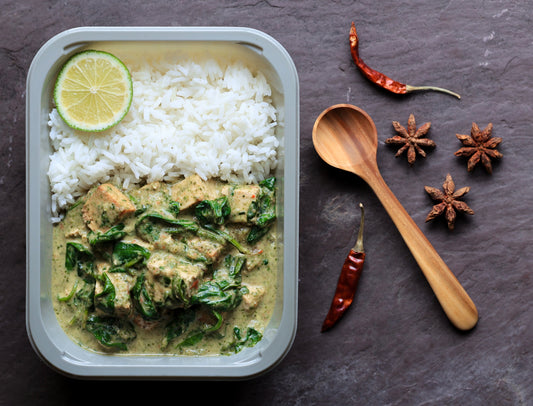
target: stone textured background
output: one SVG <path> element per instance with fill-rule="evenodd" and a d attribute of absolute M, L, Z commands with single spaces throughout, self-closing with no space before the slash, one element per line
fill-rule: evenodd
<path fill-rule="evenodd" d="M 309 1 L 298 0 L 208 1 L 1 0 L 0 23 L 0 252 L 2 275 L 0 279 L 0 405 L 96 404 L 103 401 L 127 403 L 143 398 L 166 403 L 215 401 L 236 405 L 266 404 L 313 405 L 335 404 L 368 405 L 533 405 L 533 282 L 531 275 L 533 236 L 532 216 L 533 130 L 533 10 L 529 1 L 460 0 L 438 1 L 415 0 Z M 48 39 L 66 29 L 79 26 L 249 26 L 274 36 L 290 53 L 299 72 L 301 105 L 299 324 L 293 348 L 276 369 L 256 379 L 242 382 L 131 382 L 81 381 L 65 377 L 49 369 L 32 350 L 25 328 L 25 79 L 33 56 Z M 374 120 L 379 133 L 378 162 L 384 179 L 459 279 L 478 307 L 481 319 L 473 331 L 461 334 L 448 322 L 396 229 L 370 188 L 353 175 L 329 167 L 317 157 L 310 138 L 314 120 L 328 105 L 347 102 L 364 108 Z M 359 215 L 357 203 L 362 201 L 367 209 L 365 237 L 367 260 L 354 305 L 333 331 L 319 333 L 344 258 L 354 241 Z M 399 80 L 415 85 L 431 84 L 452 89 L 462 94 L 461 100 L 439 93 L 421 93 L 397 97 L 375 87 L 362 77 L 351 61 L 346 39 L 352 19 L 357 25 L 361 41 L 360 52 L 367 64 Z M 489 177 L 480 167 L 468 174 L 465 162 L 452 154 L 461 146 L 454 134 L 470 132 L 472 122 L 494 125 L 493 135 L 504 138 L 500 150 L 505 155 Z M 451 173 L 458 187 L 472 187 L 465 199 L 476 215 L 458 219 L 455 231 L 449 233 L 443 221 L 423 222 L 433 204 L 422 187 L 441 185 L 447 172 Z M 391 123 L 394 119 L 405 125 L 411 112 L 420 124 L 432 121 L 429 137 L 438 144 L 435 150 L 409 168 L 405 158 L 394 158 L 395 149 L 383 144 L 394 133 Z"/>

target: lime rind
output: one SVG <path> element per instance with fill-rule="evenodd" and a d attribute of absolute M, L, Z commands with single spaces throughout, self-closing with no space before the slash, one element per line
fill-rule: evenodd
<path fill-rule="evenodd" d="M 111 128 L 118 124 L 128 113 L 132 103 L 133 97 L 133 81 L 128 68 L 119 58 L 109 52 L 97 50 L 85 50 L 75 54 L 67 60 L 58 74 L 54 88 L 53 97 L 58 114 L 68 126 L 76 130 L 88 132 L 100 132 Z M 66 73 L 72 66 L 88 56 L 97 56 L 101 58 L 105 58 L 113 62 L 116 66 L 120 67 L 124 75 L 125 82 L 127 85 L 128 99 L 124 107 L 120 112 L 120 115 L 116 115 L 112 121 L 98 125 L 90 126 L 82 125 L 83 123 L 77 124 L 74 119 L 72 121 L 59 100 L 61 88 L 64 81 Z"/>

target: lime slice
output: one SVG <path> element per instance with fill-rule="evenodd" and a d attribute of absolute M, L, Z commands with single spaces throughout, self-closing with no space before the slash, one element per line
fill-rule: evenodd
<path fill-rule="evenodd" d="M 130 73 L 124 63 L 112 54 L 102 51 L 88 50 L 76 54 L 67 61 L 59 73 L 54 90 L 54 99 L 58 113 L 69 126 L 75 129 L 86 131 L 101 131 L 109 128 L 120 122 L 127 113 L 130 107 L 133 95 L 133 87 Z"/>

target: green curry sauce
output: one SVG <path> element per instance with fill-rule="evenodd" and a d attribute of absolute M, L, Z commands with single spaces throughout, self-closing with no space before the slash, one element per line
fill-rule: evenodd
<path fill-rule="evenodd" d="M 255 185 L 235 185 L 216 180 L 205 181 L 195 174 L 173 184 L 157 182 L 126 192 L 111 184 L 103 184 L 95 187 L 67 212 L 63 220 L 54 227 L 53 242 L 52 290 L 55 310 L 59 323 L 69 337 L 83 347 L 102 353 L 141 354 L 213 355 L 235 353 L 260 341 L 273 312 L 276 299 L 278 259 L 275 226 L 275 178 L 270 178 Z"/>

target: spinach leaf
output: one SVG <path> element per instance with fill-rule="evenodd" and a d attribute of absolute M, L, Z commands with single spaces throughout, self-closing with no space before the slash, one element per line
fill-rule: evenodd
<path fill-rule="evenodd" d="M 188 327 L 194 320 L 196 316 L 195 310 L 189 309 L 177 309 L 174 314 L 172 320 L 166 325 L 165 332 L 162 343 L 162 349 L 165 349 L 170 343 L 170 342 L 184 333 Z"/>
<path fill-rule="evenodd" d="M 172 320 L 166 327 L 166 332 L 162 342 L 162 349 L 166 348 L 172 340 L 184 334 L 188 327 L 196 319 L 196 310 L 192 309 L 179 309 L 175 314 Z M 215 324 L 206 324 L 190 332 L 187 337 L 176 346 L 176 348 L 187 346 L 192 346 L 198 343 L 207 335 L 219 330 L 223 323 L 223 318 L 221 314 L 215 311 L 211 311 L 215 320 Z"/>
<path fill-rule="evenodd" d="M 276 217 L 275 190 L 275 178 L 272 177 L 260 182 L 261 190 L 257 199 L 249 206 L 247 213 L 247 220 L 253 224 L 247 238 L 247 243 L 255 243 L 265 235 L 266 235 L 270 228 L 271 224 L 275 221 Z"/>
<path fill-rule="evenodd" d="M 202 229 L 197 232 L 200 237 L 210 239 L 222 243 L 227 242 L 234 246 L 238 251 L 244 254 L 249 254 L 249 250 L 241 244 L 227 232 L 217 229 L 213 225 L 209 224 L 205 224 Z"/>
<path fill-rule="evenodd" d="M 94 295 L 94 302 L 96 307 L 109 314 L 114 314 L 115 305 L 116 291 L 114 286 L 107 273 L 105 271 L 99 278 L 103 284 L 103 288 L 101 292 Z"/>
<path fill-rule="evenodd" d="M 189 346 L 193 346 L 199 342 L 203 339 L 205 335 L 205 331 L 196 331 L 192 333 L 188 336 L 188 337 L 177 345 L 176 348 L 180 347 Z"/>
<path fill-rule="evenodd" d="M 114 241 L 122 239 L 127 233 L 123 230 L 125 225 L 121 223 L 112 227 L 104 233 L 100 232 L 93 232 L 89 233 L 88 237 L 90 245 L 94 245 L 106 242 Z"/>
<path fill-rule="evenodd" d="M 228 311 L 234 309 L 240 304 L 242 297 L 238 289 L 230 289 L 232 286 L 227 283 L 227 281 L 208 281 L 201 285 L 196 294 L 193 298 L 193 302 L 196 303 L 203 304 L 213 309 L 223 311 Z"/>
<path fill-rule="evenodd" d="M 77 290 L 73 297 L 72 304 L 75 309 L 74 316 L 70 323 L 73 324 L 79 321 L 83 324 L 85 321 L 89 312 L 93 309 L 94 305 L 94 296 L 95 286 L 94 282 L 92 283 L 85 282 L 81 289 Z"/>
<path fill-rule="evenodd" d="M 120 350 L 127 350 L 127 343 L 130 342 L 136 338 L 136 333 L 132 324 L 128 320 L 105 316 L 99 316 L 95 314 L 91 314 L 87 320 L 86 325 L 86 329 L 103 345 L 109 348 L 114 348 Z"/>
<path fill-rule="evenodd" d="M 202 200 L 195 208 L 195 215 L 199 222 L 204 228 L 197 231 L 200 237 L 207 238 L 220 242 L 229 242 L 242 253 L 248 253 L 248 250 L 229 234 L 216 227 L 224 224 L 232 212 L 227 196 L 223 196 L 214 200 Z"/>
<path fill-rule="evenodd" d="M 207 224 L 220 225 L 224 224 L 231 212 L 231 210 L 227 196 L 223 196 L 214 200 L 204 200 L 197 204 L 195 208 L 195 214 L 201 225 Z"/>
<path fill-rule="evenodd" d="M 174 220 L 166 218 L 162 220 L 168 224 L 162 229 L 166 232 L 170 234 L 180 234 L 185 232 L 189 232 L 196 233 L 199 229 L 199 225 L 195 222 L 191 220 L 183 219 Z"/>
<path fill-rule="evenodd" d="M 253 225 L 247 237 L 247 242 L 251 244 L 252 244 L 258 241 L 265 235 L 268 233 L 269 229 L 268 227 L 261 227 L 257 225 Z"/>
<path fill-rule="evenodd" d="M 175 276 L 172 280 L 172 296 L 180 302 L 187 308 L 190 304 L 190 299 L 187 294 L 187 289 L 186 284 L 184 280 L 178 276 Z"/>
<path fill-rule="evenodd" d="M 144 205 L 139 208 L 136 209 L 134 213 L 134 216 L 137 217 L 144 213 L 148 210 L 148 207 Z"/>
<path fill-rule="evenodd" d="M 80 198 L 66 210 L 69 212 L 70 212 L 74 209 L 82 204 L 84 204 L 86 200 L 84 198 Z"/>
<path fill-rule="evenodd" d="M 136 309 L 141 315 L 145 320 L 154 320 L 159 319 L 159 313 L 147 289 L 145 279 L 145 273 L 138 276 L 136 282 L 131 291 L 134 304 Z"/>
<path fill-rule="evenodd" d="M 91 251 L 82 244 L 73 242 L 67 242 L 66 247 L 65 268 L 66 266 L 67 271 L 77 270 L 77 274 L 84 280 L 87 282 L 94 282 L 94 256 Z"/>
<path fill-rule="evenodd" d="M 137 244 L 131 243 L 117 242 L 114 247 L 112 256 L 113 260 L 113 268 L 110 272 L 123 272 L 136 265 L 144 265 L 151 255 L 150 251 L 143 247 Z"/>
<path fill-rule="evenodd" d="M 223 319 L 222 315 L 218 312 L 214 310 L 212 310 L 212 313 L 216 320 L 216 323 L 210 326 L 207 326 L 205 330 L 206 333 L 211 333 L 216 331 L 219 330 L 222 325 L 223 321 Z"/>
<path fill-rule="evenodd" d="M 173 215 L 177 217 L 179 215 L 180 211 L 180 203 L 178 202 L 172 201 L 169 205 L 169 212 L 173 214 Z"/>
<path fill-rule="evenodd" d="M 239 255 L 233 256 L 229 255 L 224 258 L 224 264 L 228 271 L 230 278 L 236 282 L 241 283 L 242 278 L 242 274 L 241 272 L 246 261 L 246 257 Z"/>
<path fill-rule="evenodd" d="M 76 292 L 78 286 L 79 280 L 76 280 L 70 292 L 65 296 L 57 296 L 58 301 L 63 302 L 67 302 L 74 297 L 74 295 Z"/>
<path fill-rule="evenodd" d="M 262 334 L 258 331 L 252 328 L 248 328 L 246 335 L 243 339 L 240 329 L 238 327 L 234 327 L 233 333 L 234 335 L 234 341 L 225 348 L 223 352 L 230 352 L 237 353 L 241 351 L 245 347 L 252 347 L 256 345 L 262 338 Z"/>
<path fill-rule="evenodd" d="M 272 177 L 265 179 L 259 183 L 259 185 L 268 189 L 272 191 L 276 190 L 275 189 L 276 178 L 275 177 Z"/>
<path fill-rule="evenodd" d="M 201 304 L 205 305 L 213 310 L 220 311 L 227 311 L 235 309 L 241 303 L 243 294 L 247 293 L 248 289 L 244 286 L 241 286 L 241 271 L 245 261 L 245 257 L 239 256 L 232 256 L 230 255 L 225 258 L 224 263 L 227 269 L 218 270 L 213 274 L 213 279 L 205 282 L 200 286 L 197 292 L 192 299 L 192 304 Z"/>
<path fill-rule="evenodd" d="M 198 224 L 191 220 L 181 219 L 177 219 L 157 213 L 149 213 L 142 216 L 137 222 L 135 226 L 138 235 L 146 241 L 150 242 L 157 241 L 162 230 L 171 234 L 179 234 L 187 231 L 194 232 L 198 231 L 199 227 Z"/>

